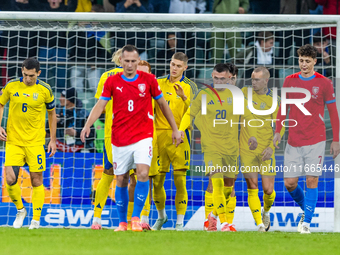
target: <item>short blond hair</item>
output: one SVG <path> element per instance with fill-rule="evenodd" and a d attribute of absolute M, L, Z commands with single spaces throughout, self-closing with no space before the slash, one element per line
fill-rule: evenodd
<path fill-rule="evenodd" d="M 122 49 L 123 48 L 119 49 L 113 53 L 111 62 L 114 62 L 117 66 L 121 66 L 120 58 L 122 54 Z"/>
<path fill-rule="evenodd" d="M 188 58 L 186 54 L 181 52 L 176 52 L 172 57 L 172 59 L 174 59 L 178 60 L 183 61 L 186 66 L 188 62 Z"/>
<path fill-rule="evenodd" d="M 266 67 L 263 66 L 259 66 L 255 68 L 253 72 L 258 73 L 258 72 L 262 72 L 262 77 L 266 79 L 269 79 L 270 77 L 270 73 Z"/>

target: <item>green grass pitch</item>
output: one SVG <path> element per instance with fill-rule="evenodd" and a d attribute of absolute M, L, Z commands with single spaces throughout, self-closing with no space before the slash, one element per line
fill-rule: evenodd
<path fill-rule="evenodd" d="M 15 229 L 8 227 L 0 227 L 0 255 L 38 255 L 42 254 L 47 255 L 65 255 L 69 254 L 82 255 L 127 254 L 172 254 L 176 255 L 183 254 L 207 255 L 214 254 L 287 254 L 291 255 L 300 254 L 338 254 L 340 245 L 340 233 L 313 233 L 310 235 L 302 235 L 298 233 L 284 232 L 270 232 L 266 233 L 250 232 L 245 232 L 227 233 L 217 232 L 191 231 L 179 232 L 167 230 L 155 232 L 132 233 L 132 231 L 116 233 L 112 230 L 104 230 L 96 231 L 89 229 L 69 229 L 43 228 L 36 230 L 28 230 L 27 228 Z"/>

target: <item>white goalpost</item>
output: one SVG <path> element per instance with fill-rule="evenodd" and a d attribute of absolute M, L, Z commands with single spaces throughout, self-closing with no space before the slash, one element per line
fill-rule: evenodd
<path fill-rule="evenodd" d="M 306 42 L 312 44 L 315 38 L 328 43 L 325 49 L 331 58 L 329 63 L 322 61 L 316 66 L 316 70 L 331 79 L 335 87 L 338 113 L 340 110 L 340 60 L 340 40 L 329 39 L 330 35 L 323 32 L 326 28 L 337 27 L 336 37 L 340 39 L 340 16 L 330 15 L 242 15 L 216 14 L 144 14 L 112 13 L 64 13 L 42 12 L 0 12 L 0 82 L 3 87 L 10 79 L 21 77 L 20 68 L 23 60 L 28 57 L 37 57 L 41 65 L 42 73 L 40 78 L 51 85 L 57 104 L 61 92 L 68 87 L 75 87 L 80 103 L 76 106 L 89 112 L 95 103 L 95 87 L 102 73 L 116 67 L 111 61 L 111 56 L 114 51 L 126 44 L 134 44 L 139 48 L 141 57 L 149 62 L 155 75 L 160 76 L 169 74 L 169 56 L 176 51 L 185 52 L 189 58 L 186 76 L 197 83 L 198 87 L 203 87 L 202 83 L 209 84 L 213 66 L 219 62 L 234 62 L 239 69 L 238 86 L 250 85 L 249 73 L 257 64 L 250 55 L 260 38 L 258 33 L 263 32 L 263 36 L 269 35 L 274 38 L 271 63 L 265 64 L 271 72 L 270 87 L 281 87 L 286 76 L 298 71 L 296 50 Z M 93 144 L 87 144 L 77 152 L 61 143 L 59 151 L 54 158 L 47 160 L 44 183 L 46 196 L 41 225 L 48 227 L 88 227 L 92 224 L 93 208 L 93 197 L 103 169 L 101 147 L 103 142 L 102 125 L 97 123 Z M 186 229 L 203 229 L 204 213 L 204 193 L 209 180 L 200 173 L 195 173 L 195 166 L 202 165 L 202 156 L 199 131 L 195 127 L 191 140 L 191 168 L 188 172 L 187 184 L 189 197 L 187 213 L 185 219 Z M 340 173 L 331 172 L 320 179 L 320 192 L 313 229 L 317 231 L 329 231 L 340 232 Z M 282 175 L 278 175 L 275 187 L 277 198 L 271 212 L 272 230 L 294 231 L 299 219 L 299 208 L 295 206 L 284 186 Z M 240 172 L 235 188 L 237 199 L 237 206 L 235 212 L 235 222 L 239 230 L 252 230 L 254 223 L 247 202 L 246 183 Z M 0 158 L 2 163 L 1 171 L 0 208 L 0 226 L 10 226 L 14 222 L 16 211 L 15 206 L 11 203 L 6 190 L 4 174 L 4 144 L 1 144 Z M 167 176 L 165 185 L 167 196 L 166 210 L 170 220 L 165 227 L 173 228 L 176 221 L 175 194 L 176 190 L 171 172 Z M 115 180 L 112 185 L 103 214 L 102 226 L 110 228 L 117 226 L 118 218 L 114 199 Z M 19 181 L 23 191 L 22 195 L 30 216 L 24 221 L 27 226 L 32 216 L 31 195 L 28 167 L 24 166 L 21 170 Z M 329 117 L 326 109 L 325 119 L 327 136 L 326 158 L 325 163 L 327 168 L 340 169 L 340 155 L 333 162 L 329 152 L 329 147 L 332 137 Z M 284 147 L 276 152 L 278 164 L 283 164 Z M 153 204 L 150 215 L 151 223 L 157 218 L 157 213 Z M 7 105 L 2 126 L 6 125 L 8 107 Z M 169 40 L 176 40 L 175 49 L 169 46 Z M 59 125 L 60 129 L 67 128 L 67 122 Z M 287 134 L 283 140 L 286 144 Z"/>

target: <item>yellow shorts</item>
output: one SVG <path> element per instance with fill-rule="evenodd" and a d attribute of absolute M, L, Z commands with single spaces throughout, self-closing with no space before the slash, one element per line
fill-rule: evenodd
<path fill-rule="evenodd" d="M 190 135 L 188 130 L 186 130 L 185 135 L 184 142 L 182 143 L 176 148 L 176 145 L 172 144 L 172 130 L 157 130 L 157 142 L 159 150 L 159 154 L 160 166 L 159 172 L 170 172 L 170 162 L 172 165 L 174 170 L 186 169 L 186 170 L 190 169 Z"/>
<path fill-rule="evenodd" d="M 6 143 L 5 156 L 5 166 L 24 166 L 26 162 L 29 167 L 29 172 L 41 172 L 45 171 L 46 167 L 46 159 L 45 150 L 43 145 L 35 146 L 28 146 L 24 147 Z"/>
<path fill-rule="evenodd" d="M 205 152 L 204 154 L 205 168 L 205 173 L 206 175 L 211 174 L 218 171 L 223 173 L 223 177 L 228 178 L 235 178 L 235 177 L 238 173 L 238 155 L 226 155 L 221 153 L 213 152 Z"/>
<path fill-rule="evenodd" d="M 242 150 L 241 148 L 240 152 L 241 170 L 242 173 L 258 173 L 265 176 L 274 176 L 276 175 L 275 168 L 276 162 L 274 152 L 270 160 L 262 161 L 262 159 L 263 155 L 259 154 L 255 154 L 254 152 L 247 150 Z"/>

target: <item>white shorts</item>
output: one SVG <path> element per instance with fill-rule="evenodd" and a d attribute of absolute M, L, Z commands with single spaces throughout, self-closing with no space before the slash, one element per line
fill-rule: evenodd
<path fill-rule="evenodd" d="M 131 169 L 136 169 L 136 164 L 142 164 L 151 165 L 152 155 L 152 138 L 147 138 L 135 143 L 127 146 L 119 147 L 112 145 L 112 149 L 113 169 L 115 175 L 122 175 L 126 173 Z"/>
<path fill-rule="evenodd" d="M 322 171 L 324 159 L 326 142 L 323 141 L 316 144 L 307 146 L 297 147 L 292 146 L 287 143 L 284 156 L 284 178 L 293 178 L 303 176 L 322 176 Z"/>

